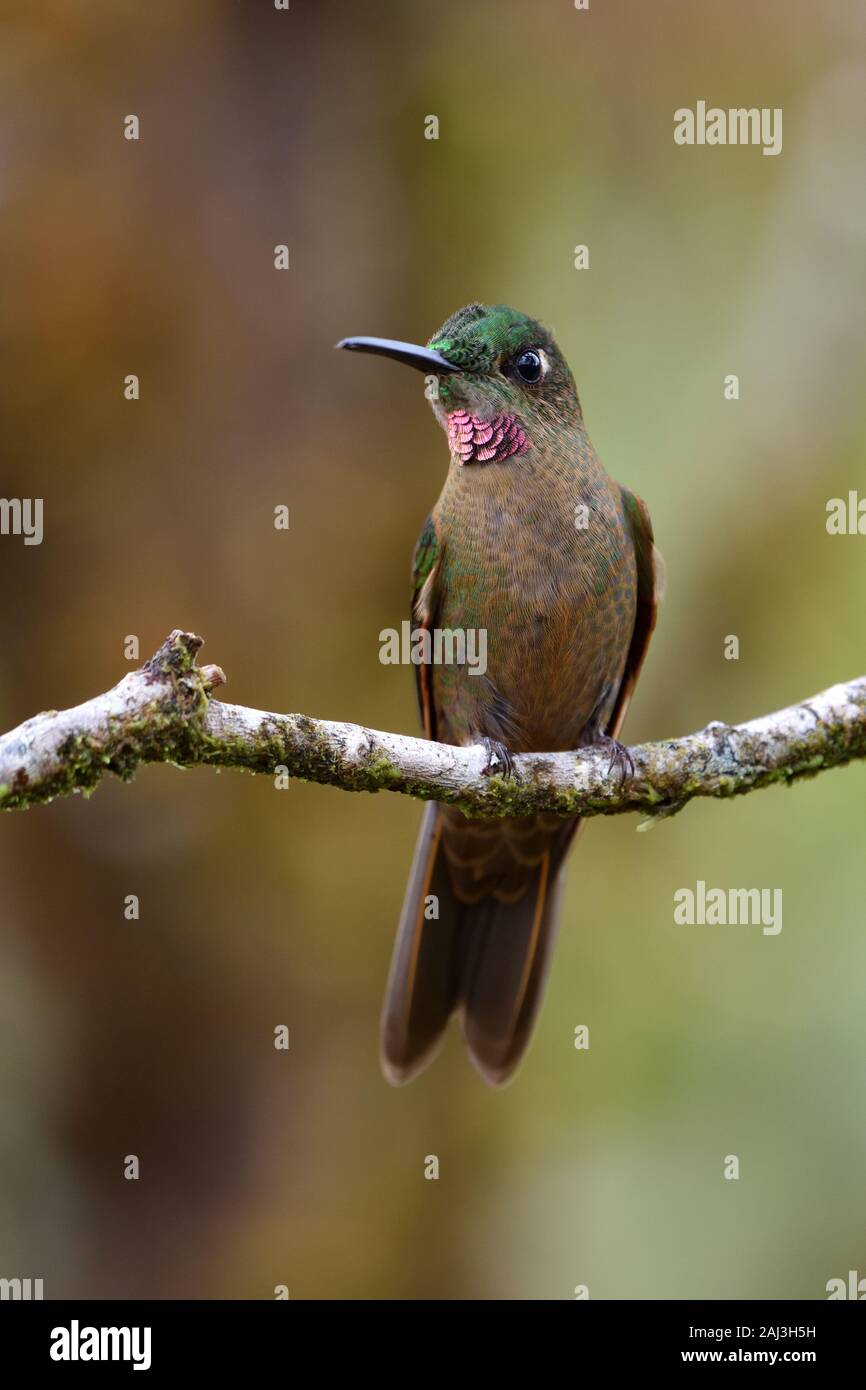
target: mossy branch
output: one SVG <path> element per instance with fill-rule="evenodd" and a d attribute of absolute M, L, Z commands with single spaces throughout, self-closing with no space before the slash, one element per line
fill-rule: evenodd
<path fill-rule="evenodd" d="M 684 738 L 632 747 L 633 775 L 610 773 L 608 752 L 598 749 L 517 756 L 514 778 L 484 775 L 485 751 L 480 747 L 462 748 L 294 714 L 282 715 L 219 702 L 210 693 L 226 679 L 220 667 L 195 664 L 202 638 L 176 629 L 142 669 L 129 673 L 111 690 L 69 710 L 40 713 L 0 738 L 0 809 L 17 810 L 75 792 L 89 793 L 107 772 L 129 781 L 140 764 L 157 762 L 237 768 L 273 776 L 280 767 L 296 778 L 329 784 L 353 791 L 388 790 L 458 805 L 467 815 L 493 817 L 546 811 L 587 816 L 637 811 L 653 816 L 670 814 L 695 797 L 728 797 L 780 782 L 789 782 L 866 756 L 866 676 L 834 686 L 805 702 L 734 727 L 716 722 Z"/>

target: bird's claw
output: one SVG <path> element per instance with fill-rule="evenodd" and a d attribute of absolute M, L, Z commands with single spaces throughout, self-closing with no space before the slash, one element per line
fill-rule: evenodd
<path fill-rule="evenodd" d="M 483 737 L 482 742 L 487 755 L 485 763 L 482 769 L 482 776 L 488 776 L 496 774 L 507 776 L 516 780 L 512 755 L 504 744 L 488 737 Z"/>
<path fill-rule="evenodd" d="M 620 775 L 621 785 L 634 776 L 635 770 L 634 762 L 628 747 L 608 735 L 600 735 L 595 745 L 610 751 L 610 758 L 607 770 L 608 777 L 615 767 Z"/>

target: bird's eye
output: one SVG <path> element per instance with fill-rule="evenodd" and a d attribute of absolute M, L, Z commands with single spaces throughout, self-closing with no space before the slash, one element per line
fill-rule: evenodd
<path fill-rule="evenodd" d="M 515 370 L 520 379 L 528 384 L 536 384 L 541 378 L 543 371 L 543 362 L 540 353 L 533 349 L 528 349 L 521 352 L 515 360 L 514 364 Z"/>

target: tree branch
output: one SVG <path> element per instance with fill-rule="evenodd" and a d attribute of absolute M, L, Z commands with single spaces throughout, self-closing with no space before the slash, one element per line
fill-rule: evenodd
<path fill-rule="evenodd" d="M 107 771 L 129 781 L 140 764 L 153 762 L 238 768 L 273 776 L 279 766 L 296 778 L 334 785 L 350 791 L 388 790 L 454 804 L 470 816 L 521 815 L 541 811 L 589 816 L 639 810 L 651 816 L 671 814 L 694 797 L 729 797 L 777 782 L 788 782 L 866 756 L 866 676 L 834 686 L 805 702 L 735 727 L 717 723 L 687 737 L 631 748 L 634 774 L 625 778 L 609 770 L 609 754 L 602 750 L 520 755 L 515 759 L 516 779 L 482 774 L 486 754 L 481 747 L 462 748 L 294 714 L 280 715 L 215 701 L 210 692 L 226 680 L 220 667 L 195 665 L 202 638 L 176 629 L 142 669 L 129 673 L 111 690 L 69 710 L 39 713 L 0 739 L 0 810 L 20 809 L 75 792 L 90 793 Z"/>

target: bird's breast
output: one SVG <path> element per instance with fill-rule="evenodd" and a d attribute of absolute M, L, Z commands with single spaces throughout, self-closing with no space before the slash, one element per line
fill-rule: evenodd
<path fill-rule="evenodd" d="M 634 624 L 636 576 L 633 548 L 627 538 L 618 490 L 602 473 L 588 478 L 571 469 L 547 479 L 547 487 L 522 488 L 510 479 L 511 486 L 460 487 L 436 516 L 443 552 L 436 627 L 465 635 L 465 650 L 473 652 L 473 663 L 434 666 L 432 684 L 440 737 L 459 743 L 473 743 L 483 736 L 499 739 L 516 752 L 574 747 L 607 691 L 613 704 Z M 510 467 L 498 465 L 482 470 L 465 470 L 477 476 Z"/>

